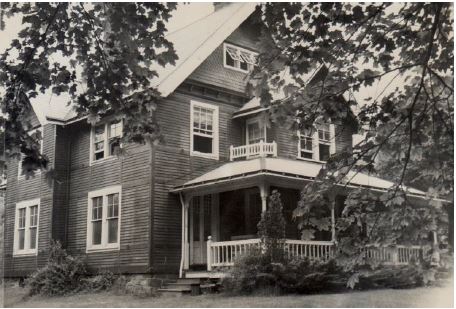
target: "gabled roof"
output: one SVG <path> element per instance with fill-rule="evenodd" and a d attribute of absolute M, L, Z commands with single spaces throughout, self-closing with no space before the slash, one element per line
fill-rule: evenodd
<path fill-rule="evenodd" d="M 217 168 L 174 188 L 171 192 L 179 192 L 191 189 L 205 187 L 237 179 L 241 179 L 247 175 L 268 175 L 305 180 L 314 180 L 322 168 L 322 164 L 303 160 L 294 160 L 279 158 L 258 158 L 251 160 L 229 162 Z M 395 183 L 380 178 L 362 173 L 349 172 L 348 177 L 349 181 L 340 184 L 350 187 L 363 187 L 381 191 L 385 191 L 393 187 Z M 414 188 L 406 187 L 404 188 L 408 195 L 422 198 L 426 198 L 426 193 Z"/>
<path fill-rule="evenodd" d="M 179 58 L 174 65 L 167 65 L 163 67 L 156 65 L 154 68 L 157 72 L 159 76 L 152 85 L 156 87 L 163 97 L 167 97 L 171 93 L 215 50 L 218 46 L 254 12 L 256 3 L 233 3 L 223 6 L 207 16 L 181 29 L 167 35 L 166 39 L 173 43 L 177 54 Z"/>

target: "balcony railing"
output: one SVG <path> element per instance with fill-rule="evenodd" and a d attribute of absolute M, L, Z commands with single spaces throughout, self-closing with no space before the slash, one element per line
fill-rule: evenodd
<path fill-rule="evenodd" d="M 247 159 L 251 158 L 260 157 L 270 156 L 277 157 L 277 144 L 274 140 L 272 143 L 267 143 L 263 141 L 259 141 L 261 142 L 253 144 L 238 146 L 239 147 L 230 146 L 230 161 L 241 158 L 245 158 Z"/>

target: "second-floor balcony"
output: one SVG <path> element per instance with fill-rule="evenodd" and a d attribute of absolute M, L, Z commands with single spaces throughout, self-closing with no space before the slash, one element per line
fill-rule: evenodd
<path fill-rule="evenodd" d="M 270 143 L 265 142 L 261 141 L 253 144 L 244 145 L 235 147 L 231 145 L 230 148 L 230 161 L 234 161 L 236 159 L 249 159 L 253 158 L 270 156 L 271 157 L 277 157 L 277 143 L 274 141 Z"/>

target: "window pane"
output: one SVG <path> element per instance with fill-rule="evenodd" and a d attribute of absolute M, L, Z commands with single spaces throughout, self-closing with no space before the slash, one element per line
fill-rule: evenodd
<path fill-rule="evenodd" d="M 32 227 L 37 226 L 38 222 L 38 206 L 33 206 L 31 207 L 30 208 L 30 226 Z"/>
<path fill-rule="evenodd" d="M 249 67 L 248 64 L 249 63 L 243 62 L 241 60 L 240 64 L 240 68 L 243 70 L 246 70 L 247 71 Z"/>
<path fill-rule="evenodd" d="M 303 151 L 302 150 L 301 155 L 302 158 L 313 159 L 313 154 L 309 152 L 305 152 Z"/>
<path fill-rule="evenodd" d="M 117 243 L 118 229 L 118 219 L 109 219 L 108 222 L 108 243 Z"/>
<path fill-rule="evenodd" d="M 329 159 L 330 153 L 330 146 L 325 144 L 319 144 L 319 156 L 320 156 L 319 160 L 322 161 L 327 161 Z"/>
<path fill-rule="evenodd" d="M 115 155 L 117 154 L 119 149 L 120 149 L 120 139 L 117 137 L 116 137 L 109 140 L 109 154 L 110 156 Z"/>
<path fill-rule="evenodd" d="M 109 129 L 108 134 L 109 132 L 109 138 L 116 137 L 121 137 L 122 129 L 121 121 L 119 120 L 118 120 L 111 122 L 109 125 Z"/>
<path fill-rule="evenodd" d="M 99 197 L 94 197 L 92 200 L 92 220 L 100 220 L 102 219 L 103 205 L 103 199 L 100 195 Z"/>
<path fill-rule="evenodd" d="M 102 222 L 103 221 L 94 221 L 96 222 L 92 222 L 92 243 L 93 245 L 97 245 L 101 244 L 102 223 Z"/>
<path fill-rule="evenodd" d="M 117 192 L 116 194 L 112 194 L 108 195 L 108 218 L 114 217 L 118 217 L 119 195 Z"/>
<path fill-rule="evenodd" d="M 32 227 L 31 229 L 30 227 L 30 249 L 34 249 L 36 248 L 37 238 L 37 229 L 36 227 Z"/>
<path fill-rule="evenodd" d="M 251 144 L 258 143 L 262 140 L 264 141 L 265 139 L 264 134 L 264 130 L 261 129 L 259 123 L 260 122 L 253 122 L 255 123 L 248 124 L 248 143 Z"/>
<path fill-rule="evenodd" d="M 18 219 L 18 227 L 21 228 L 25 228 L 26 211 L 26 208 L 21 208 L 20 210 L 19 208 Z"/>
<path fill-rule="evenodd" d="M 18 231 L 19 241 L 18 248 L 19 250 L 23 250 L 25 246 L 25 231 L 26 230 L 22 229 Z"/>
<path fill-rule="evenodd" d="M 213 143 L 212 137 L 207 137 L 196 135 L 194 135 L 193 138 L 193 150 L 198 152 L 205 153 L 212 153 L 212 141 Z"/>
<path fill-rule="evenodd" d="M 94 141 L 97 142 L 104 140 L 104 135 L 105 125 L 98 125 L 100 126 L 96 126 L 94 132 L 95 130 L 95 134 Z"/>

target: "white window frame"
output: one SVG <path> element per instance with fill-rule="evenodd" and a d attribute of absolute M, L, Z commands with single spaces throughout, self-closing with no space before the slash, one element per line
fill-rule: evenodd
<path fill-rule="evenodd" d="M 318 123 L 312 133 L 312 159 L 308 158 L 302 157 L 301 151 L 301 133 L 298 129 L 297 133 L 298 137 L 298 142 L 297 146 L 298 150 L 298 159 L 312 161 L 322 163 L 326 163 L 326 161 L 319 160 L 319 144 L 321 143 L 329 145 L 330 149 L 330 155 L 336 154 L 335 133 L 335 128 L 334 124 L 329 124 L 330 142 L 324 142 L 319 140 L 318 131 Z M 311 151 L 305 151 L 309 153 Z"/>
<path fill-rule="evenodd" d="M 86 248 L 86 253 L 97 251 L 109 251 L 120 250 L 120 241 L 121 219 L 122 189 L 120 185 L 116 186 L 113 186 L 94 191 L 88 193 L 87 227 Z M 117 243 L 108 243 L 108 199 L 108 195 L 119 193 L 118 218 L 118 228 Z M 102 221 L 102 227 L 101 244 L 97 245 L 92 245 L 92 205 L 93 207 L 92 199 L 101 196 L 103 200 Z"/>
<path fill-rule="evenodd" d="M 90 165 L 97 164 L 101 162 L 104 162 L 108 160 L 116 159 L 118 157 L 115 155 L 109 155 L 109 141 L 108 130 L 111 123 L 119 119 L 108 119 L 110 120 L 103 121 L 91 126 L 90 141 Z M 95 128 L 101 125 L 105 126 L 104 127 L 104 147 L 103 145 L 104 157 L 101 159 L 95 160 L 94 155 L 95 157 L 95 149 L 94 145 L 95 139 Z M 121 127 L 120 138 L 123 136 L 123 119 L 120 120 Z M 122 143 L 120 143 L 120 147 L 122 147 Z"/>
<path fill-rule="evenodd" d="M 190 109 L 190 155 L 212 159 L 219 160 L 219 107 L 216 105 L 201 102 L 193 100 L 191 100 Z M 198 134 L 193 131 L 194 111 L 195 106 L 200 108 L 209 109 L 213 111 L 213 118 L 212 122 L 213 128 L 213 134 L 212 153 L 203 153 L 198 151 L 194 151 L 193 138 L 194 134 Z"/>
<path fill-rule="evenodd" d="M 15 220 L 14 231 L 14 235 L 13 256 L 22 256 L 27 255 L 36 256 L 38 252 L 39 240 L 39 233 L 40 211 L 40 198 L 36 199 L 28 200 L 16 203 Z M 32 206 L 37 206 L 37 216 L 38 214 L 36 229 L 36 244 L 35 248 L 31 249 L 30 246 L 30 210 Z M 19 231 L 18 233 L 19 225 L 19 209 L 25 209 L 25 226 L 24 245 L 24 249 L 19 249 Z"/>
<path fill-rule="evenodd" d="M 224 43 L 223 48 L 223 61 L 224 67 L 230 69 L 241 72 L 245 73 L 249 73 L 253 68 L 255 65 L 255 63 L 245 61 L 248 60 L 242 54 L 242 53 L 246 53 L 248 54 L 255 59 L 257 59 L 258 55 L 258 53 L 252 51 L 238 46 L 227 43 Z M 227 50 L 228 48 L 235 49 L 237 53 L 236 58 L 237 59 L 232 59 L 235 60 L 235 66 L 231 66 L 227 64 L 226 57 Z M 240 61 L 245 62 L 249 65 L 248 66 L 247 70 L 242 69 L 240 66 Z"/>
<path fill-rule="evenodd" d="M 246 145 L 248 145 L 250 144 L 249 137 L 249 133 L 248 129 L 249 125 L 251 125 L 255 123 L 258 123 L 259 128 L 264 130 L 264 137 L 263 141 L 266 142 L 267 140 L 267 132 L 266 121 L 263 121 L 263 128 L 261 128 L 261 117 L 265 117 L 262 115 L 258 115 L 260 116 L 253 117 L 246 120 L 245 132 L 246 136 Z"/>
<path fill-rule="evenodd" d="M 43 144 L 44 137 L 43 133 L 43 129 L 41 126 L 27 132 L 29 136 L 39 131 L 41 132 L 40 147 L 40 151 L 41 155 L 43 153 L 43 149 L 44 143 Z M 17 178 L 18 180 L 22 180 L 26 179 L 26 176 L 22 174 L 22 162 L 25 157 L 25 155 L 21 153 L 20 157 L 18 161 L 18 171 Z M 37 176 L 41 175 L 41 169 L 37 169 L 39 170 L 35 171 L 35 176 Z"/>

